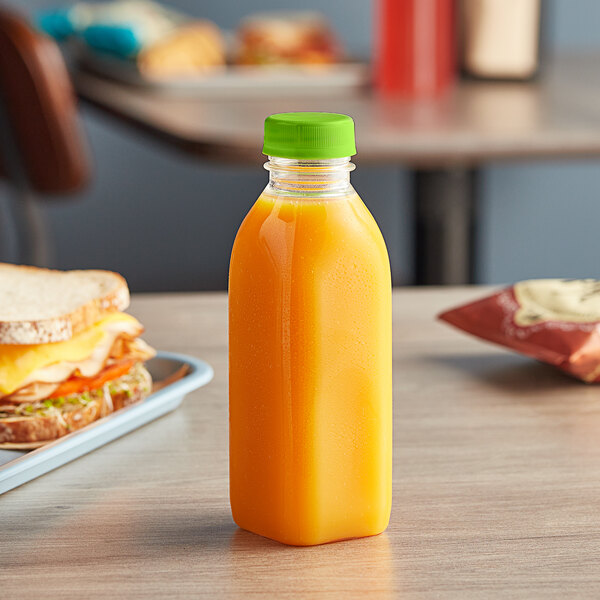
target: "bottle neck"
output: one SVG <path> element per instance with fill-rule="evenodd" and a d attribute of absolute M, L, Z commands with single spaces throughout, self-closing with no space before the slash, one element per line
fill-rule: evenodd
<path fill-rule="evenodd" d="M 274 194 L 296 196 L 335 196 L 349 192 L 352 188 L 350 182 L 350 173 L 356 166 L 350 162 L 350 157 L 331 159 L 312 160 L 300 159 L 288 159 L 269 156 L 269 160 L 264 166 L 270 173 L 268 189 Z"/>

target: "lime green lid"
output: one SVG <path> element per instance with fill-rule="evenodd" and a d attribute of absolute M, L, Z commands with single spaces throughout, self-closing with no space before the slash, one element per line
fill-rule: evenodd
<path fill-rule="evenodd" d="M 354 127 L 354 123 L 351 117 L 341 114 L 317 112 L 295 112 L 275 114 L 270 116 L 265 120 L 263 153 L 269 156 L 296 159 L 327 159 L 347 157 L 356 154 Z"/>

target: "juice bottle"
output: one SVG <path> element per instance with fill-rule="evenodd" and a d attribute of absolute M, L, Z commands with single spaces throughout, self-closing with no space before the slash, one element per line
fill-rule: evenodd
<path fill-rule="evenodd" d="M 355 153 L 353 120 L 348 116 L 325 113 L 287 113 L 267 117 L 263 152 L 269 156 L 270 181 L 238 230 L 232 253 L 229 280 L 230 499 L 234 520 L 240 527 L 286 544 L 309 545 L 378 534 L 387 528 L 391 509 L 392 402 L 391 278 L 386 247 L 375 221 L 350 184 L 351 158 Z"/>

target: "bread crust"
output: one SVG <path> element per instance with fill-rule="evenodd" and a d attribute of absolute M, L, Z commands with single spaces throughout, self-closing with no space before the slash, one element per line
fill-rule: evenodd
<path fill-rule="evenodd" d="M 125 279 L 120 274 L 109 271 L 90 270 L 86 271 L 70 271 L 74 274 L 110 276 L 114 282 L 114 286 L 102 296 L 95 298 L 67 314 L 46 319 L 25 321 L 0 321 L 0 345 L 9 344 L 42 344 L 69 340 L 74 335 L 86 329 L 102 318 L 108 312 L 125 310 L 129 305 L 130 300 L 128 287 Z M 42 269 L 35 267 L 4 264 L 0 263 L 2 269 L 17 269 L 30 272 L 59 273 L 64 272 L 48 269 Z"/>
<path fill-rule="evenodd" d="M 46 441 L 55 439 L 81 428 L 98 419 L 102 415 L 104 403 L 102 399 L 90 401 L 87 405 L 62 415 L 62 419 L 57 416 L 15 417 L 0 419 L 0 443 L 16 443 Z"/>
<path fill-rule="evenodd" d="M 78 409 L 62 414 L 62 418 L 57 416 L 12 417 L 0 419 L 0 444 L 13 444 L 49 442 L 82 428 L 104 416 L 112 412 L 141 401 L 147 396 L 141 386 L 134 390 L 132 394 L 127 394 L 123 392 L 118 392 L 111 395 L 113 408 L 109 407 L 103 399 L 95 399 Z"/>

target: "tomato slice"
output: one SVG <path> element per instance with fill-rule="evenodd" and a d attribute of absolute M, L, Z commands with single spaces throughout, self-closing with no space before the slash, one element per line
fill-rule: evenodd
<path fill-rule="evenodd" d="M 93 377 L 81 377 L 75 376 L 70 378 L 61 384 L 49 397 L 50 399 L 63 396 L 91 391 L 99 388 L 107 382 L 118 378 L 127 373 L 137 361 L 135 360 L 129 360 L 117 363 L 106 367 Z"/>

